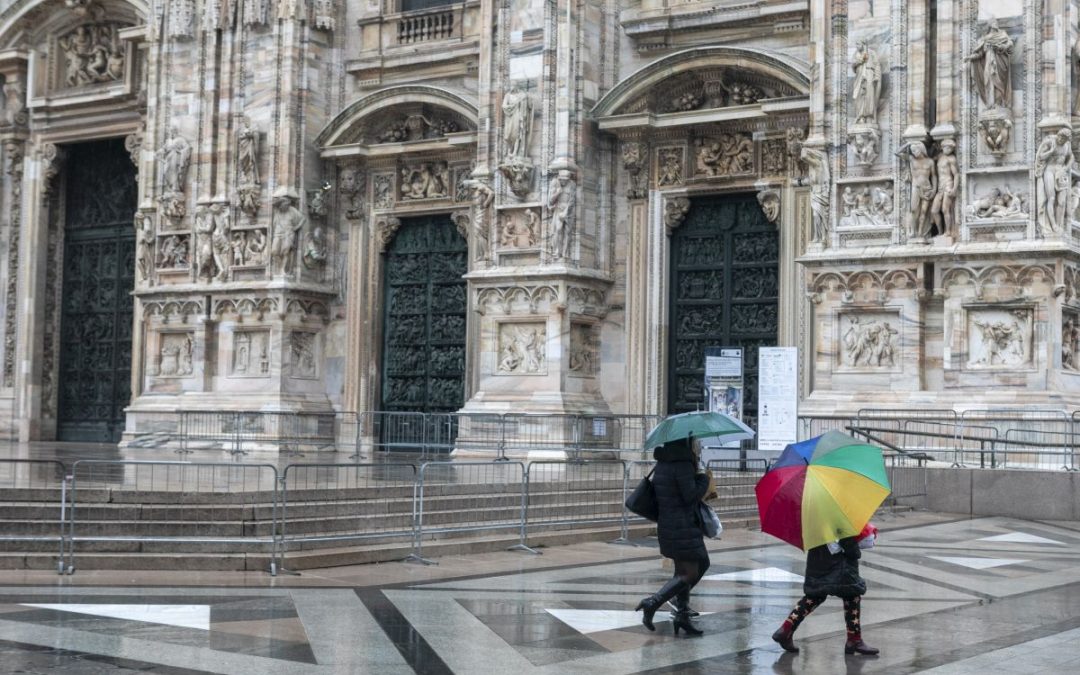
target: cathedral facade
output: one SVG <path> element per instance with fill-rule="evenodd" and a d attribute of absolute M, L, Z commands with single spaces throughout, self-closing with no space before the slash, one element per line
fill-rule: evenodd
<path fill-rule="evenodd" d="M 115 440 L 144 432 L 178 410 L 509 412 L 664 414 L 702 406 L 703 353 L 707 347 L 743 347 L 748 417 L 754 417 L 758 347 L 798 346 L 801 414 L 852 413 L 863 407 L 1075 408 L 1080 402 L 1080 117 L 1079 0 L 240 0 L 3 0 L 0 4 L 2 292 L 0 418 L 22 440 Z"/>

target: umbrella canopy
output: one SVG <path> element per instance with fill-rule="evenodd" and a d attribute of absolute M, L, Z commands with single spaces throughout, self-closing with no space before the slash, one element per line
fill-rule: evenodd
<path fill-rule="evenodd" d="M 830 432 L 816 438 L 787 446 L 773 467 L 764 475 L 755 488 L 762 530 L 802 549 L 807 550 L 843 538 L 857 535 L 891 491 L 889 485 L 881 450 L 839 432 Z"/>
<path fill-rule="evenodd" d="M 722 413 L 704 411 L 686 413 L 670 416 L 661 421 L 649 434 L 645 441 L 645 451 L 669 442 L 693 437 L 697 439 L 708 438 L 716 438 L 729 442 L 753 438 L 755 431 L 740 421 Z"/>

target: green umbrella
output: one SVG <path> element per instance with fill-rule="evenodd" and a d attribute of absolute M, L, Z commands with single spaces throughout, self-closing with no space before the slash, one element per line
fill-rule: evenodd
<path fill-rule="evenodd" d="M 645 451 L 672 441 L 685 439 L 691 436 L 697 439 L 708 438 L 717 438 L 726 442 L 730 442 L 753 438 L 756 432 L 740 421 L 722 413 L 704 411 L 686 413 L 670 416 L 661 421 L 649 434 L 645 442 Z"/>

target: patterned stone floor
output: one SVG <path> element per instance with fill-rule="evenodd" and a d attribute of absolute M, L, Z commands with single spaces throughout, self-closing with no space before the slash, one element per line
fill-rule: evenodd
<path fill-rule="evenodd" d="M 631 609 L 670 575 L 648 540 L 635 547 L 590 543 L 545 550 L 541 556 L 512 552 L 443 559 L 434 568 L 400 563 L 324 570 L 274 578 L 260 574 L 87 572 L 64 578 L 41 572 L 0 572 L 0 670 L 9 673 L 374 673 L 599 675 L 641 673 L 1080 673 L 1080 565 L 1080 522 L 1030 522 L 999 518 L 963 519 L 920 513 L 884 517 L 881 544 L 865 555 L 863 569 L 871 589 L 863 604 L 864 638 L 883 652 L 876 658 L 843 655 L 843 620 L 838 601 L 830 601 L 809 618 L 796 636 L 802 653 L 786 655 L 768 638 L 801 593 L 802 553 L 755 532 L 731 531 L 712 545 L 712 566 L 693 596 L 705 638 L 675 638 L 666 620 L 649 633 Z"/>

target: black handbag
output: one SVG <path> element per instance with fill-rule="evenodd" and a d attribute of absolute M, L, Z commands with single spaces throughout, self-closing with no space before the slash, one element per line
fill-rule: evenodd
<path fill-rule="evenodd" d="M 651 478 L 654 471 L 650 471 L 639 483 L 630 494 L 625 503 L 626 509 L 652 522 L 657 522 L 659 511 L 655 491 Z"/>

